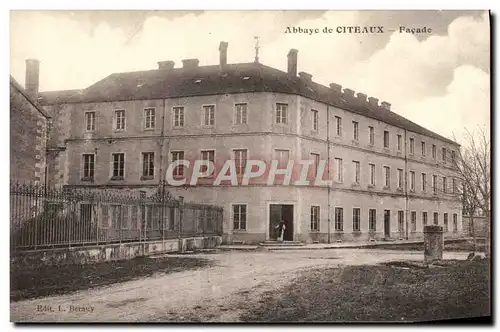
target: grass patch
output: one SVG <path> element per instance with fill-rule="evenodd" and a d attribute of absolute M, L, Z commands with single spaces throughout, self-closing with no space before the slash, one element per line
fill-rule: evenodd
<path fill-rule="evenodd" d="M 267 296 L 261 304 L 255 306 L 240 317 L 243 321 L 252 322 L 325 322 L 426 321 L 483 316 L 490 316 L 490 284 L 489 279 L 490 271 L 489 260 L 455 262 L 447 266 L 426 269 L 414 268 L 399 268 L 386 265 L 370 266 L 349 266 L 342 268 L 332 268 L 307 271 L 288 286 Z"/>
<path fill-rule="evenodd" d="M 131 280 L 150 276 L 156 273 L 170 273 L 204 267 L 212 264 L 210 260 L 191 257 L 173 257 L 165 256 L 155 258 L 141 257 L 128 260 L 79 265 L 45 266 L 28 267 L 11 265 L 11 288 L 10 293 L 11 301 L 17 301 L 31 298 L 42 297 L 67 293 Z"/>

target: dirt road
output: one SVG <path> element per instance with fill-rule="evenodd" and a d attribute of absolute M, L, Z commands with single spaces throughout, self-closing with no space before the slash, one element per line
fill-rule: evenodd
<path fill-rule="evenodd" d="M 212 254 L 202 254 L 198 256 L 216 261 L 216 266 L 164 275 L 158 274 L 147 278 L 125 282 L 106 287 L 87 290 L 65 295 L 22 301 L 11 303 L 11 321 L 20 322 L 146 322 L 169 321 L 238 321 L 240 313 L 253 303 L 259 303 L 267 292 L 272 292 L 290 281 L 305 269 L 328 266 L 374 264 L 394 260 L 423 260 L 423 254 L 418 252 L 368 249 L 328 249 L 326 250 L 293 250 L 270 252 L 223 252 Z M 465 259 L 468 253 L 444 253 L 444 259 Z"/>

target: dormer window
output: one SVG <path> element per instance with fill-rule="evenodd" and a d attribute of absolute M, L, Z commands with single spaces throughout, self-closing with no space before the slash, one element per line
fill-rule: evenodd
<path fill-rule="evenodd" d="M 202 80 L 201 79 L 197 79 L 196 81 L 195 79 L 195 83 L 201 83 Z"/>
<path fill-rule="evenodd" d="M 246 76 L 242 78 L 244 79 L 242 80 L 247 80 L 251 77 Z"/>

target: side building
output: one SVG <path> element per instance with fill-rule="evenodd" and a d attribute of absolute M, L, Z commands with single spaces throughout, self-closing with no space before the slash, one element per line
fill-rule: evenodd
<path fill-rule="evenodd" d="M 37 102 L 38 94 L 38 78 L 39 64 L 37 60 L 31 59 L 26 60 L 26 88 L 23 88 L 11 75 L 10 80 L 10 181 L 16 183 L 45 184 L 46 178 L 46 145 L 50 123 L 50 116 L 41 105 Z"/>
<path fill-rule="evenodd" d="M 240 173 L 237 186 L 226 182 L 215 186 L 216 176 L 202 178 L 194 185 L 189 185 L 192 168 L 179 166 L 172 171 L 176 180 L 187 179 L 185 186 L 169 186 L 170 193 L 188 200 L 224 206 L 224 242 L 258 243 L 275 237 L 275 225 L 282 219 L 288 224 L 284 239 L 308 242 L 322 242 L 420 238 L 425 224 L 438 224 L 444 226 L 447 237 L 459 236 L 462 226 L 460 201 L 457 196 L 459 184 L 453 166 L 453 160 L 460 149 L 459 145 L 392 112 L 390 104 L 333 83 L 328 87 L 315 83 L 309 73 L 297 72 L 298 50 L 289 51 L 287 73 L 256 62 L 227 64 L 227 43 L 221 42 L 219 49 L 220 61 L 218 65 L 200 66 L 197 59 L 185 59 L 181 68 L 176 68 L 172 61 L 161 61 L 155 70 L 113 74 L 81 91 L 62 94 L 57 98 L 58 93 L 41 94 L 41 101 L 55 118 L 49 149 L 57 150 L 57 156 L 49 160 L 49 177 L 54 184 L 78 187 L 87 187 L 152 192 L 164 181 L 168 165 L 175 160 L 209 160 L 214 162 L 217 175 L 227 160 L 234 160 L 238 171 L 243 170 L 249 160 L 260 160 L 268 164 L 277 159 L 279 169 L 286 169 L 289 161 L 312 161 L 307 177 L 311 183 L 284 185 L 282 175 L 269 185 L 267 172 L 243 185 Z M 318 171 L 324 179 L 333 179 L 331 184 L 313 182 Z M 321 161 L 326 161 L 326 168 L 321 172 Z M 295 167 L 291 173 L 297 175 Z"/>

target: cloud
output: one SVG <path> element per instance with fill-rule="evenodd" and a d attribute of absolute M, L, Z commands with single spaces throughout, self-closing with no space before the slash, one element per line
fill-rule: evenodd
<path fill-rule="evenodd" d="M 92 29 L 69 16 L 55 16 L 40 12 L 11 12 L 11 73 L 19 82 L 24 83 L 24 59 L 34 57 L 41 60 L 40 79 L 41 90 L 84 88 L 114 72 L 156 69 L 156 61 L 173 60 L 179 66 L 184 58 L 198 58 L 201 66 L 218 63 L 218 43 L 223 40 L 229 42 L 228 61 L 232 63 L 254 61 L 254 36 L 260 36 L 260 62 L 286 71 L 287 53 L 291 47 L 299 50 L 298 69 L 312 74 L 315 81 L 327 85 L 334 82 L 389 102 L 393 105 L 393 110 L 420 124 L 448 137 L 454 129 L 489 121 L 489 72 L 490 52 L 489 17 L 486 11 L 482 16 L 462 15 L 449 24 L 445 34 L 421 38 L 411 34 L 373 35 L 284 33 L 287 26 L 308 29 L 331 27 L 375 24 L 371 12 L 329 11 L 316 18 L 301 18 L 300 12 L 278 11 L 252 11 L 238 12 L 208 11 L 201 14 L 190 14 L 174 17 L 149 16 L 140 26 L 141 30 L 125 29 L 102 22 Z M 377 12 L 376 23 L 384 22 L 381 14 Z M 387 22 L 393 22 L 392 14 L 387 12 Z"/>
<path fill-rule="evenodd" d="M 428 129 L 442 134 L 450 138 L 455 137 L 460 144 L 463 140 L 466 127 L 470 132 L 474 132 L 478 127 L 485 127 L 488 131 L 490 127 L 490 78 L 488 74 L 479 68 L 467 65 L 463 65 L 455 69 L 453 73 L 453 79 L 446 89 L 446 94 L 436 97 L 425 98 L 402 107 L 401 114 L 417 123 L 426 123 Z"/>

